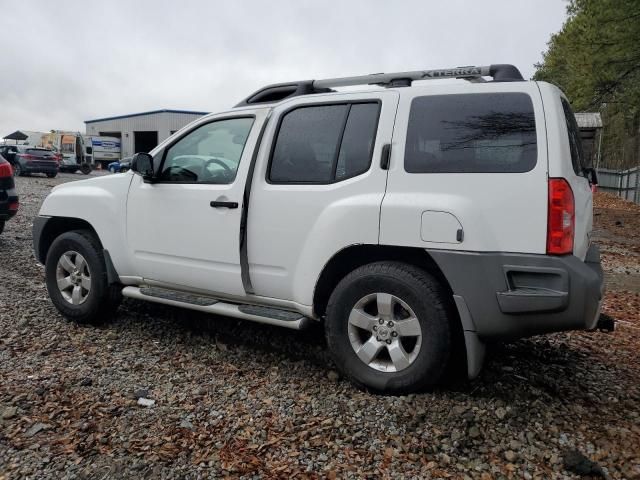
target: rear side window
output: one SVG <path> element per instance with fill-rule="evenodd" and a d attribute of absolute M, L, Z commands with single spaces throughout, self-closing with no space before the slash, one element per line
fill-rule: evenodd
<path fill-rule="evenodd" d="M 583 175 L 584 159 L 580 133 L 575 117 L 568 102 L 563 97 L 561 100 L 564 112 L 568 133 L 572 165 L 575 173 L 578 175 Z"/>
<path fill-rule="evenodd" d="M 380 108 L 377 102 L 364 103 L 308 106 L 297 108 L 285 114 L 282 119 L 277 133 L 269 171 L 269 181 L 273 183 L 330 183 L 353 177 L 366 172 L 370 167 Z"/>
<path fill-rule="evenodd" d="M 491 173 L 508 172 L 517 173 L 530 171 L 537 163 L 537 141 L 533 105 L 530 97 L 523 93 L 483 93 L 479 94 L 460 94 L 417 97 L 412 101 L 405 150 L 405 171 L 412 173 Z"/>

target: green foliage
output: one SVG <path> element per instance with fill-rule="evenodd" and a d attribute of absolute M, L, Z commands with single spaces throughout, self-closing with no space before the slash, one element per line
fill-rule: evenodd
<path fill-rule="evenodd" d="M 543 62 L 536 65 L 537 70 L 533 79 L 548 81 L 557 85 L 566 93 L 576 111 L 601 111 L 605 122 L 604 158 L 608 165 L 614 167 L 628 167 L 636 164 L 640 159 L 640 0 L 570 0 L 567 9 L 569 16 L 562 29 L 551 37 L 547 51 L 543 53 Z"/>

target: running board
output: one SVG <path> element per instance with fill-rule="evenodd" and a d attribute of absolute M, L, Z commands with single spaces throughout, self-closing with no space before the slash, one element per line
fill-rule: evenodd
<path fill-rule="evenodd" d="M 146 287 L 140 288 L 132 286 L 127 286 L 122 291 L 123 296 L 131 298 L 174 306 L 214 314 L 232 317 L 277 326 L 298 330 L 303 329 L 313 322 L 313 320 L 299 313 L 270 307 L 245 304 L 236 304 L 228 303 L 209 297 L 171 290 L 153 287 Z"/>

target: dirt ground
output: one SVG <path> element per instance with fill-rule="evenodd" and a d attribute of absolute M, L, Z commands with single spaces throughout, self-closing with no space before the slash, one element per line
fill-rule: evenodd
<path fill-rule="evenodd" d="M 605 194 L 595 195 L 595 240 L 601 244 L 608 287 L 603 310 L 618 322 L 614 333 L 588 332 L 560 333 L 491 346 L 482 375 L 474 381 L 456 380 L 430 393 L 397 397 L 376 396 L 357 390 L 334 371 L 320 329 L 297 332 L 127 300 L 112 323 L 99 328 L 81 327 L 64 320 L 50 303 L 43 281 L 43 271 L 31 253 L 31 223 L 43 199 L 55 184 L 84 178 L 78 175 L 61 175 L 57 178 L 17 178 L 22 208 L 0 237 L 0 479 L 243 478 L 499 478 L 527 479 L 572 478 L 589 475 L 607 478 L 640 478 L 640 208 Z M 137 404 L 140 397 L 154 401 L 150 407 Z"/>

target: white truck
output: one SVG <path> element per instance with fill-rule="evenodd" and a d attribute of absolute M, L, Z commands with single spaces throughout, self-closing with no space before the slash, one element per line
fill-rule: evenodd
<path fill-rule="evenodd" d="M 121 141 L 118 137 L 82 135 L 83 141 L 86 161 L 93 165 L 99 165 L 106 170 L 109 164 L 121 159 Z"/>
<path fill-rule="evenodd" d="M 64 316 L 78 322 L 100 323 L 114 313 L 122 296 L 297 329 L 321 321 L 337 367 L 357 385 L 376 392 L 399 393 L 425 389 L 439 382 L 460 341 L 470 377 L 479 374 L 486 342 L 565 330 L 597 328 L 603 293 L 603 278 L 598 247 L 591 242 L 594 171 L 583 165 L 578 129 L 566 98 L 557 87 L 543 82 L 526 81 L 511 64 L 383 74 L 280 84 L 258 90 L 231 110 L 202 117 L 174 134 L 149 153 L 136 154 L 129 173 L 58 185 L 44 202 L 33 228 L 35 256 L 46 266 L 46 284 L 53 303 Z M 359 91 L 335 91 L 341 87 L 363 85 Z M 447 77 L 450 82 L 422 82 Z"/>

